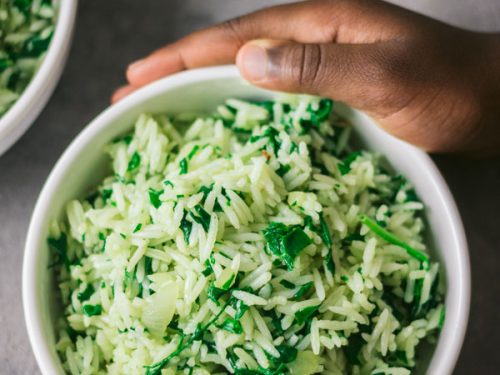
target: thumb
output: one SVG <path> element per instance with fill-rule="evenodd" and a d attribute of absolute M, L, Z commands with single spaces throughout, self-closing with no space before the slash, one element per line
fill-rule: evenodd
<path fill-rule="evenodd" d="M 386 60 L 387 53 L 381 44 L 301 44 L 287 41 L 271 40 L 255 40 L 245 44 L 238 52 L 236 62 L 244 78 L 256 85 L 273 90 L 326 96 L 336 100 L 345 102 L 352 106 L 380 115 L 386 111 L 379 107 L 381 103 L 385 102 L 387 90 L 390 83 Z"/>

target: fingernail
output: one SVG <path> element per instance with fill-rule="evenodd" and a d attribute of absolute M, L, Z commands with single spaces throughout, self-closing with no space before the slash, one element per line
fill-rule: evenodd
<path fill-rule="evenodd" d="M 115 90 L 116 91 L 112 94 L 111 101 L 113 103 L 114 103 L 120 100 L 126 96 L 132 91 L 131 86 L 127 85 L 123 86 L 122 86 Z"/>
<path fill-rule="evenodd" d="M 256 43 L 251 43 L 245 46 L 239 59 L 240 61 L 242 72 L 245 77 L 251 81 L 260 81 L 266 78 L 267 74 L 268 66 L 268 55 L 267 50 L 262 44 Z"/>

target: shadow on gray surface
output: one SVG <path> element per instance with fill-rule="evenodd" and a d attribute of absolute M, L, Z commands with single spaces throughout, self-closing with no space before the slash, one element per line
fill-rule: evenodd
<path fill-rule="evenodd" d="M 444 156 L 435 156 L 433 158 L 446 179 L 458 205 L 465 226 L 469 248 L 472 272 L 472 292 L 470 316 L 468 330 L 464 346 L 456 368 L 455 374 L 496 374 L 500 365 L 500 358 L 497 353 L 497 340 L 500 335 L 500 325 L 497 320 L 500 315 L 500 304 L 498 300 L 500 289 L 498 267 L 500 263 L 500 158 L 485 160 L 469 160 L 460 157 Z"/>

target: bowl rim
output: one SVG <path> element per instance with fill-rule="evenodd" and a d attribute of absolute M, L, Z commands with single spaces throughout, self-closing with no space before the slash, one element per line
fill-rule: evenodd
<path fill-rule="evenodd" d="M 22 292 L 25 321 L 30 342 L 38 364 L 43 374 L 57 374 L 57 365 L 50 359 L 49 345 L 44 338 L 36 292 L 37 280 L 37 266 L 39 254 L 38 245 L 43 236 L 42 227 L 47 213 L 50 209 L 49 202 L 56 188 L 62 181 L 66 172 L 77 160 L 83 148 L 112 123 L 114 119 L 138 105 L 166 91 L 200 81 L 241 77 L 237 68 L 233 65 L 228 65 L 189 70 L 167 77 L 142 88 L 102 112 L 84 128 L 65 150 L 51 171 L 44 185 L 36 203 L 28 230 L 24 253 L 22 277 Z M 451 322 L 447 319 L 439 339 L 439 344 L 432 356 L 430 374 L 444 375 L 452 373 L 459 355 L 465 335 L 468 320 L 470 303 L 470 264 L 465 233 L 458 209 L 450 191 L 443 177 L 429 155 L 409 144 L 408 151 L 416 157 L 420 168 L 427 170 L 429 182 L 443 203 L 444 213 L 452 228 L 451 235 L 455 249 L 458 253 L 458 261 L 457 268 L 453 270 L 454 280 L 457 284 L 457 292 L 446 298 L 452 298 L 457 311 L 451 317 L 455 320 Z"/>
<path fill-rule="evenodd" d="M 43 108 L 50 97 L 57 83 L 67 56 L 71 40 L 73 28 L 75 23 L 78 0 L 56 0 L 58 4 L 57 17 L 53 36 L 46 54 L 40 66 L 32 78 L 28 85 L 14 104 L 0 119 L 0 155 L 13 145 L 31 125 Z"/>

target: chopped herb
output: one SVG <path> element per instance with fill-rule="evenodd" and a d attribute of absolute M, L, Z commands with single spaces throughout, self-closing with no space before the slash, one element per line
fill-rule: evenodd
<path fill-rule="evenodd" d="M 71 341 L 71 342 L 75 343 L 77 339 L 78 335 L 78 332 L 69 326 L 67 326 L 65 330 L 69 337 Z"/>
<path fill-rule="evenodd" d="M 93 206 L 95 206 L 96 199 L 100 196 L 100 192 L 99 191 L 95 191 L 87 195 L 84 199 L 85 200 Z"/>
<path fill-rule="evenodd" d="M 150 201 L 151 204 L 157 209 L 161 206 L 162 202 L 160 199 L 160 197 L 163 193 L 165 191 L 161 190 L 157 191 L 151 188 L 150 188 L 148 192 Z"/>
<path fill-rule="evenodd" d="M 325 258 L 326 267 L 334 276 L 335 272 L 335 264 L 333 260 L 333 255 L 332 240 L 330 235 L 329 230 L 322 214 L 320 214 L 319 219 L 320 224 L 318 228 L 315 224 L 314 226 L 313 220 L 311 216 L 306 216 L 304 219 L 304 225 L 312 231 L 317 233 L 321 238 L 323 242 L 329 249 L 329 250 Z"/>
<path fill-rule="evenodd" d="M 333 101 L 330 99 L 321 99 L 319 103 L 319 107 L 315 114 L 317 117 L 319 121 L 323 121 L 327 119 L 332 111 L 333 107 Z"/>
<path fill-rule="evenodd" d="M 429 259 L 427 255 L 415 249 L 386 230 L 379 225 L 372 219 L 365 215 L 361 215 L 359 219 L 361 223 L 365 225 L 374 233 L 381 238 L 390 243 L 396 246 L 403 248 L 409 255 L 423 263 L 425 269 L 429 269 Z"/>
<path fill-rule="evenodd" d="M 173 188 L 175 187 L 173 183 L 169 180 L 166 180 L 163 182 L 165 186 L 171 186 Z"/>
<path fill-rule="evenodd" d="M 439 283 L 439 274 L 437 274 L 431 286 L 428 299 L 422 303 L 420 302 L 421 297 L 421 293 L 423 286 L 423 278 L 416 280 L 414 286 L 414 297 L 412 309 L 411 314 L 412 318 L 417 319 L 422 318 L 432 309 L 438 306 L 439 300 L 436 296 Z M 423 263 L 421 267 L 425 267 Z"/>
<path fill-rule="evenodd" d="M 348 362 L 352 365 L 360 365 L 361 363 L 359 359 L 359 355 L 363 346 L 367 342 L 363 338 L 361 332 L 359 333 L 352 334 L 349 338 L 347 346 L 345 346 L 343 350 L 346 358 Z"/>
<path fill-rule="evenodd" d="M 124 184 L 128 184 L 135 185 L 135 181 L 133 180 L 127 180 L 125 177 L 121 176 L 120 175 L 115 173 L 114 176 L 115 181 Z"/>
<path fill-rule="evenodd" d="M 58 239 L 52 238 L 54 237 L 49 237 L 47 241 L 50 249 L 54 251 L 56 260 L 53 265 L 62 264 L 69 270 L 70 264 L 67 254 L 67 237 L 65 233 L 61 233 Z"/>
<path fill-rule="evenodd" d="M 279 282 L 279 283 L 283 286 L 288 289 L 295 289 L 296 285 L 292 283 L 287 280 L 284 279 Z"/>
<path fill-rule="evenodd" d="M 319 227 L 314 225 L 313 220 L 311 216 L 306 216 L 304 219 L 304 225 L 312 231 L 318 233 L 322 239 L 323 242 L 329 249 L 325 258 L 326 267 L 334 276 L 335 272 L 335 264 L 333 258 L 333 254 L 332 241 L 327 224 L 326 223 L 322 214 L 321 213 L 319 221 L 320 223 Z"/>
<path fill-rule="evenodd" d="M 344 158 L 342 162 L 338 164 L 338 168 L 342 176 L 350 172 L 351 168 L 351 164 L 361 155 L 361 151 L 356 151 L 346 156 L 348 157 Z"/>
<path fill-rule="evenodd" d="M 135 233 L 139 231 L 142 227 L 142 223 L 138 223 L 133 230 L 133 233 Z"/>
<path fill-rule="evenodd" d="M 125 268 L 125 276 L 123 282 L 123 287 L 124 291 L 128 286 L 131 285 L 135 278 L 136 270 L 136 268 L 135 267 L 133 272 L 128 272 Z"/>
<path fill-rule="evenodd" d="M 223 295 L 229 290 L 235 279 L 235 275 L 233 273 L 224 283 L 220 288 L 219 288 L 215 286 L 215 282 L 211 282 L 208 288 L 207 293 L 208 298 L 212 300 L 214 302 L 218 304 L 218 301 L 222 295 Z"/>
<path fill-rule="evenodd" d="M 232 284 L 235 278 L 235 276 L 233 273 L 226 282 L 222 285 L 221 289 L 226 290 L 228 290 Z"/>
<path fill-rule="evenodd" d="M 387 290 L 383 292 L 381 297 L 384 302 L 390 307 L 391 311 L 395 318 L 404 323 L 402 324 L 409 324 L 408 318 L 409 316 L 406 306 L 403 305 L 403 302 L 400 297 L 397 296 L 393 293 Z"/>
<path fill-rule="evenodd" d="M 304 217 L 304 227 L 308 228 L 312 231 L 314 232 L 318 232 L 318 228 L 314 225 L 313 220 L 311 216 L 308 215 Z"/>
<path fill-rule="evenodd" d="M 263 235 L 266 241 L 268 250 L 277 257 L 282 260 L 289 270 L 293 270 L 294 261 L 301 251 L 310 244 L 313 242 L 311 240 L 300 227 L 296 225 L 292 226 L 288 226 L 282 223 L 271 222 L 267 228 L 263 231 Z"/>
<path fill-rule="evenodd" d="M 295 312 L 295 319 L 298 324 L 302 324 L 308 320 L 316 313 L 320 306 L 321 305 L 314 305 L 316 306 L 312 306 L 306 307 Z"/>
<path fill-rule="evenodd" d="M 333 250 L 328 250 L 328 252 L 325 258 L 325 264 L 328 271 L 333 275 L 335 275 L 335 271 L 336 267 L 333 258 Z"/>
<path fill-rule="evenodd" d="M 93 305 L 87 304 L 83 306 L 83 312 L 86 316 L 90 317 L 94 316 L 99 315 L 102 313 L 102 306 L 99 304 Z"/>
<path fill-rule="evenodd" d="M 412 316 L 416 318 L 419 314 L 421 306 L 420 304 L 421 294 L 423 288 L 424 278 L 420 278 L 416 280 L 415 281 L 413 291 L 413 299 Z"/>
<path fill-rule="evenodd" d="M 112 195 L 113 191 L 112 189 L 105 189 L 101 191 L 101 199 L 102 199 L 104 204 L 106 204 L 109 199 Z"/>
<path fill-rule="evenodd" d="M 386 360 L 388 364 L 392 367 L 402 367 L 409 368 L 408 360 L 406 356 L 406 351 L 402 350 L 397 350 L 394 352 L 390 352 L 387 356 Z"/>
<path fill-rule="evenodd" d="M 98 234 L 99 241 L 100 239 L 103 242 L 101 250 L 101 252 L 104 252 L 105 251 L 106 243 L 106 237 L 104 233 L 100 232 Z"/>
<path fill-rule="evenodd" d="M 78 293 L 77 296 L 78 300 L 81 302 L 88 300 L 92 295 L 95 291 L 93 286 L 92 284 L 88 284 L 84 291 Z"/>
<path fill-rule="evenodd" d="M 270 121 L 272 121 L 274 112 L 273 108 L 275 104 L 275 102 L 273 101 L 262 101 L 258 102 L 254 102 L 253 104 L 257 105 L 257 106 L 265 108 L 267 110 L 268 114 L 270 117 Z"/>
<path fill-rule="evenodd" d="M 384 228 L 387 227 L 387 224 L 385 220 L 384 221 L 380 220 L 375 220 L 375 221 L 379 226 Z"/>
<path fill-rule="evenodd" d="M 201 203 L 204 204 L 208 196 L 213 189 L 213 184 L 209 185 L 211 186 L 204 186 L 206 185 L 201 186 L 199 190 L 198 189 L 198 193 L 203 193 L 203 196 L 201 200 Z"/>
<path fill-rule="evenodd" d="M 130 144 L 133 138 L 132 135 L 128 134 L 130 135 L 126 135 L 123 137 L 123 141 L 128 145 Z"/>
<path fill-rule="evenodd" d="M 123 142 L 128 145 L 130 144 L 133 138 L 131 134 L 128 134 L 122 137 L 117 137 L 114 139 L 113 139 L 112 143 L 116 143 Z"/>
<path fill-rule="evenodd" d="M 254 143 L 263 138 L 267 138 L 269 139 L 269 143 L 276 154 L 279 149 L 280 142 L 275 138 L 278 136 L 279 132 L 276 128 L 268 126 L 264 130 L 261 135 L 259 135 L 251 136 L 249 140 L 251 142 L 249 143 Z"/>
<path fill-rule="evenodd" d="M 182 230 L 186 244 L 189 244 L 189 240 L 192 229 L 192 222 L 188 221 L 186 218 L 187 212 L 186 214 L 186 210 L 180 224 L 180 229 Z"/>
<path fill-rule="evenodd" d="M 392 204 L 395 200 L 397 196 L 400 192 L 404 192 L 405 197 L 404 202 L 418 202 L 419 200 L 415 190 L 411 186 L 411 185 L 404 176 L 400 175 L 396 175 L 391 178 L 392 188 L 393 194 L 388 197 L 387 202 L 388 204 Z"/>
<path fill-rule="evenodd" d="M 202 274 L 206 277 L 207 277 L 213 273 L 213 269 L 212 268 L 209 260 L 207 259 L 205 262 L 205 268 L 202 272 Z"/>
<path fill-rule="evenodd" d="M 289 170 L 290 172 L 291 166 L 287 164 L 288 165 L 280 165 L 280 167 L 276 170 L 276 174 L 277 174 L 281 177 L 283 177 Z"/>
<path fill-rule="evenodd" d="M 300 286 L 297 292 L 294 294 L 293 299 L 297 300 L 304 296 L 312 287 L 313 286 L 313 282 L 311 281 Z"/>
<path fill-rule="evenodd" d="M 260 365 L 257 369 L 237 368 L 233 367 L 235 375 L 272 375 L 283 374 L 284 369 L 283 367 L 285 366 L 280 366 L 280 368 L 275 370 L 268 369 L 264 368 Z"/>
<path fill-rule="evenodd" d="M 241 334 L 243 331 L 241 324 L 238 320 L 230 318 L 227 318 L 222 324 L 217 326 L 217 327 L 232 333 L 239 334 Z"/>
<path fill-rule="evenodd" d="M 53 32 L 51 32 L 48 38 L 43 38 L 39 35 L 35 35 L 26 41 L 24 47 L 21 52 L 22 57 L 34 57 L 38 56 L 47 49 L 51 39 Z"/>
<path fill-rule="evenodd" d="M 310 119 L 301 119 L 300 123 L 305 132 L 311 128 L 318 128 L 323 121 L 327 119 L 331 112 L 333 105 L 333 101 L 329 99 L 321 99 L 318 105 L 318 110 L 313 110 L 311 105 L 308 106 L 307 111 L 310 115 Z"/>
<path fill-rule="evenodd" d="M 140 155 L 136 152 L 134 152 L 128 164 L 127 168 L 127 172 L 130 172 L 138 168 L 140 164 L 141 160 L 141 159 Z"/>
<path fill-rule="evenodd" d="M 242 301 L 238 299 L 235 299 L 235 302 L 233 303 L 233 307 L 235 310 L 235 318 L 236 320 L 240 320 L 248 309 L 249 307 Z"/>
<path fill-rule="evenodd" d="M 179 165 L 180 171 L 180 175 L 186 174 L 188 171 L 188 163 L 186 159 L 187 158 L 182 158 Z"/>
<path fill-rule="evenodd" d="M 289 363 L 295 361 L 297 357 L 298 352 L 296 348 L 283 344 L 279 345 L 277 345 L 276 348 L 280 354 L 279 360 L 283 363 Z"/>
<path fill-rule="evenodd" d="M 214 183 L 209 186 L 201 186 L 201 187 L 198 191 L 198 193 L 203 193 L 203 196 L 200 202 L 201 204 L 205 204 L 207 198 L 209 194 L 213 189 L 213 188 Z M 221 212 L 223 211 L 217 199 L 215 202 L 213 208 L 213 212 Z M 230 199 L 227 195 L 226 189 L 222 188 L 221 191 L 222 195 L 225 196 L 228 202 L 228 205 L 230 205 Z"/>
<path fill-rule="evenodd" d="M 208 232 L 210 225 L 211 218 L 210 214 L 207 213 L 202 206 L 198 204 L 194 208 L 197 214 L 198 215 L 196 215 L 191 212 L 190 213 L 191 218 L 196 222 L 202 225 L 203 229 L 207 232 Z"/>
<path fill-rule="evenodd" d="M 6 68 L 12 65 L 12 62 L 6 59 L 0 59 L 0 72 L 4 71 Z"/>
<path fill-rule="evenodd" d="M 174 144 L 172 148 L 170 149 L 170 153 L 178 153 L 179 149 L 179 144 Z"/>
<path fill-rule="evenodd" d="M 445 306 L 443 305 L 440 312 L 440 315 L 438 324 L 438 328 L 441 330 L 443 327 L 444 326 L 446 313 Z"/>
<path fill-rule="evenodd" d="M 325 245 L 329 248 L 331 248 L 332 244 L 332 242 L 328 227 L 323 217 L 323 215 L 320 215 L 320 235 Z"/>
<path fill-rule="evenodd" d="M 199 145 L 195 145 L 192 149 L 188 155 L 188 160 L 191 160 L 196 153 L 199 149 Z"/>
<path fill-rule="evenodd" d="M 148 256 L 145 256 L 144 259 L 144 271 L 146 276 L 151 274 L 153 273 L 152 264 L 152 258 Z"/>
<path fill-rule="evenodd" d="M 274 310 L 271 310 L 267 312 L 268 315 L 271 319 L 271 324 L 275 330 L 278 335 L 283 335 L 284 333 L 284 331 L 281 325 L 281 319 Z"/>
<path fill-rule="evenodd" d="M 228 291 L 223 289 L 215 287 L 213 281 L 209 286 L 207 291 L 207 295 L 209 299 L 218 304 L 218 300 Z"/>

